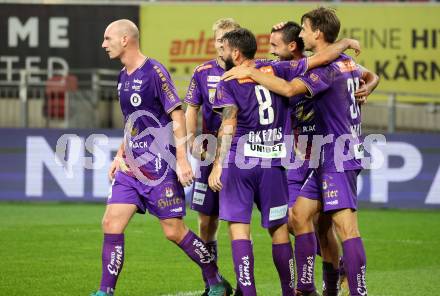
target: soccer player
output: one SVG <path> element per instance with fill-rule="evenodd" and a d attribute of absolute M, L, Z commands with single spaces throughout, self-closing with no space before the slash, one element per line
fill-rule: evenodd
<path fill-rule="evenodd" d="M 364 75 L 362 70 L 349 56 L 343 55 L 327 66 L 311 70 L 302 77 L 288 81 L 262 74 L 256 69 L 246 68 L 236 69 L 230 73 L 224 73 L 227 79 L 239 79 L 245 77 L 249 77 L 273 91 L 288 97 L 305 93 L 314 98 L 314 104 L 316 132 L 328 140 L 319 148 L 321 156 L 318 169 L 312 171 L 302 189 L 293 209 L 295 232 L 297 236 L 303 235 L 304 240 L 296 240 L 294 248 L 300 248 L 309 253 L 303 254 L 303 258 L 314 258 L 316 243 L 313 226 L 313 216 L 321 210 L 330 214 L 337 233 L 342 240 L 344 268 L 348 279 L 350 295 L 367 295 L 366 278 L 366 257 L 357 222 L 357 177 L 362 167 L 360 161 L 363 155 L 363 148 L 361 140 L 361 126 L 360 109 L 355 98 L 355 94 Z M 302 15 L 302 30 L 300 35 L 304 42 L 306 48 L 318 54 L 330 46 L 336 40 L 340 27 L 340 22 L 333 10 L 321 7 Z M 364 95 L 375 89 L 373 84 L 364 89 Z M 318 189 L 321 193 L 319 199 L 314 199 L 313 195 Z"/>
<path fill-rule="evenodd" d="M 285 127 L 288 114 L 288 101 L 249 79 L 221 81 L 218 86 L 214 108 L 222 110 L 222 123 L 218 133 L 217 151 L 212 171 L 209 177 L 209 186 L 215 191 L 220 191 L 220 219 L 228 221 L 236 277 L 243 295 L 248 296 L 256 295 L 254 276 L 254 259 L 250 237 L 250 223 L 254 201 L 261 213 L 261 225 L 267 229 L 272 238 L 272 252 L 274 262 L 279 274 L 283 295 L 294 295 L 294 267 L 293 253 L 287 226 L 287 212 L 288 206 L 287 179 L 280 159 L 286 156 L 286 146 L 284 140 Z M 254 35 L 246 29 L 238 29 L 224 34 L 222 56 L 227 70 L 237 65 L 256 66 L 254 57 L 257 47 Z M 259 71 L 291 79 L 307 71 L 307 64 L 312 68 L 338 56 L 351 43 L 346 40 L 331 49 L 337 48 L 328 58 L 323 55 L 316 56 L 310 60 L 304 58 L 297 63 L 287 62 L 266 66 L 261 62 L 257 66 Z"/>
<path fill-rule="evenodd" d="M 293 207 L 302 187 L 307 179 L 312 170 L 309 165 L 312 140 L 315 133 L 315 125 L 313 105 L 313 101 L 308 99 L 303 96 L 299 96 L 290 100 L 291 110 L 291 120 L 295 141 L 294 157 L 298 157 L 305 161 L 302 166 L 296 169 L 288 169 L 288 175 L 289 203 L 289 231 L 294 235 L 293 211 Z M 333 229 L 327 226 L 320 229 L 325 231 L 320 231 L 318 220 L 324 223 L 331 223 L 331 216 L 329 222 L 328 215 L 320 213 L 314 217 L 315 229 L 318 235 L 318 248 L 323 259 L 323 273 L 324 289 L 323 294 L 327 296 L 335 296 L 338 294 L 339 263 L 339 245 Z M 301 26 L 293 22 L 288 22 L 273 28 L 270 37 L 270 48 L 271 54 L 277 57 L 282 61 L 294 60 L 298 60 L 304 57 L 304 42 L 299 36 L 301 30 Z M 297 290 L 301 293 L 316 294 L 316 289 L 314 283 L 314 277 L 307 277 L 308 263 L 307 265 L 297 266 L 298 273 Z M 362 88 L 376 86 L 378 82 L 377 75 L 365 69 L 365 83 Z M 305 136 L 308 144 L 304 146 L 305 151 L 301 151 L 301 145 L 298 145 L 298 140 L 300 136 Z M 299 249 L 295 249 L 295 257 L 300 258 L 303 250 Z M 320 191 L 314 192 L 316 200 L 319 197 Z M 363 90 L 357 90 L 356 96 Z"/>
<path fill-rule="evenodd" d="M 221 53 L 221 41 L 224 34 L 240 27 L 239 24 L 230 18 L 225 18 L 217 20 L 213 25 L 213 29 L 217 54 L 216 58 L 202 64 L 195 68 L 185 99 L 187 104 L 186 115 L 187 132 L 189 136 L 189 145 L 191 153 L 198 154 L 196 158 L 205 158 L 206 154 L 206 144 L 194 148 L 194 141 L 197 130 L 198 116 L 200 108 L 202 109 L 202 133 L 216 136 L 221 123 L 221 116 L 212 109 L 214 101 L 217 84 L 224 72 L 225 65 L 223 61 L 220 57 Z M 218 192 L 213 192 L 208 186 L 208 177 L 213 165 L 208 166 L 200 166 L 200 176 L 195 179 L 194 188 L 192 193 L 191 208 L 199 213 L 199 234 L 201 239 L 205 242 L 217 262 L 218 255 L 216 238 L 218 227 L 219 201 Z M 207 295 L 209 288 L 207 280 L 204 276 L 205 288 L 205 293 L 202 295 Z"/>
<path fill-rule="evenodd" d="M 114 177 L 102 224 L 104 235 L 102 254 L 102 276 L 99 290 L 91 295 L 98 296 L 113 295 L 124 261 L 124 231 L 131 218 L 136 212 L 143 213 L 147 210 L 159 219 L 164 235 L 182 249 L 190 259 L 199 265 L 207 279 L 210 287 L 209 295 L 225 295 L 226 291 L 214 259 L 204 242 L 185 226 L 183 219 L 185 212 L 185 199 L 182 185 L 190 185 L 193 179 L 193 174 L 186 155 L 186 144 L 178 140 L 186 137 L 185 117 L 173 83 L 165 67 L 157 61 L 143 55 L 139 48 L 139 31 L 135 24 L 125 19 L 113 22 L 106 28 L 102 45 L 111 59 L 119 59 L 124 66 L 119 75 L 118 82 L 119 100 L 126 124 L 124 135 L 125 139 L 110 170 L 110 175 Z M 116 168 L 125 162 L 130 166 L 127 172 L 125 164 L 122 171 Z M 160 153 L 152 153 L 154 146 L 158 146 Z M 166 128 L 172 124 L 174 132 Z M 175 165 L 177 173 L 169 167 Z M 142 161 L 137 171 L 138 159 Z M 171 145 L 175 142 L 175 150 Z"/>

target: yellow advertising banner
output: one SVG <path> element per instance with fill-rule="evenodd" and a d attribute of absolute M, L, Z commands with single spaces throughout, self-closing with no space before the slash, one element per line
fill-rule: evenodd
<path fill-rule="evenodd" d="M 410 93 L 409 100 L 423 102 L 434 100 L 438 102 L 440 98 L 423 97 L 423 94 L 440 95 L 440 5 L 432 4 L 337 4 L 333 5 L 341 21 L 341 31 L 339 37 L 351 37 L 359 40 L 364 49 L 356 61 L 381 76 L 381 82 L 378 90 L 385 92 Z M 298 23 L 304 13 L 318 6 L 315 5 L 279 4 L 264 4 L 240 3 L 233 4 L 221 3 L 182 4 L 150 4 L 142 6 L 140 20 L 142 49 L 144 53 L 162 62 L 170 71 L 175 81 L 181 96 L 185 93 L 190 77 L 195 66 L 215 57 L 214 43 L 212 25 L 218 18 L 233 17 L 241 26 L 252 30 L 256 36 L 258 44 L 257 56 L 269 58 L 269 36 L 272 25 L 284 21 L 292 20 Z"/>

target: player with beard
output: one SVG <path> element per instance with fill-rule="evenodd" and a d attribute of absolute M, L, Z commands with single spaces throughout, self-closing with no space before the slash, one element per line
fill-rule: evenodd
<path fill-rule="evenodd" d="M 344 268 L 348 279 L 350 295 L 367 295 L 366 280 L 366 257 L 357 222 L 357 177 L 362 167 L 363 148 L 361 134 L 360 108 L 354 96 L 359 88 L 364 72 L 349 56 L 343 54 L 327 66 L 315 69 L 298 78 L 288 81 L 268 75 L 264 75 L 257 69 L 246 67 L 237 68 L 223 76 L 227 80 L 248 77 L 265 86 L 270 90 L 288 97 L 305 93 L 314 98 L 314 104 L 316 131 L 321 137 L 330 140 L 321 142 L 319 147 L 313 146 L 313 150 L 321 154 L 319 167 L 312 171 L 303 187 L 293 209 L 294 230 L 296 235 L 295 248 L 299 248 L 305 252 L 298 260 L 303 260 L 299 265 L 310 265 L 313 269 L 313 261 L 316 248 L 316 238 L 314 233 L 313 218 L 320 211 L 330 214 L 337 233 L 342 240 Z M 300 35 L 304 42 L 305 48 L 313 51 L 316 56 L 333 44 L 340 30 L 340 22 L 333 10 L 321 7 L 304 14 L 302 18 L 302 30 Z M 320 190 L 320 195 L 317 200 L 313 194 Z M 367 88 L 365 94 L 372 90 Z"/>
<path fill-rule="evenodd" d="M 206 143 L 201 143 L 195 148 L 194 141 L 197 129 L 199 111 L 202 109 L 202 134 L 216 136 L 221 123 L 221 116 L 212 109 L 214 101 L 217 84 L 225 71 L 225 66 L 223 61 L 220 57 L 221 53 L 222 38 L 224 34 L 240 27 L 239 24 L 230 18 L 224 18 L 218 20 L 213 24 L 213 28 L 217 57 L 200 65 L 195 68 L 185 99 L 185 103 L 187 103 L 186 116 L 187 133 L 189 134 L 188 142 L 191 152 L 197 159 L 204 160 L 206 156 Z M 213 165 L 205 166 L 200 165 L 200 176 L 195 179 L 192 195 L 191 204 L 191 208 L 199 213 L 199 235 L 209 248 L 211 253 L 215 256 L 216 261 L 218 260 L 217 243 L 217 232 L 219 224 L 218 218 L 219 210 L 219 201 L 218 192 L 213 192 L 208 185 L 208 177 Z M 205 291 L 203 295 L 207 295 L 209 290 L 209 286 L 206 278 L 204 276 L 205 287 Z"/>
<path fill-rule="evenodd" d="M 220 219 L 228 221 L 236 277 L 243 295 L 250 296 L 256 295 L 254 275 L 254 259 L 250 237 L 250 223 L 254 201 L 261 213 L 261 225 L 268 230 L 272 238 L 272 251 L 273 259 L 279 275 L 283 295 L 294 295 L 294 259 L 287 226 L 288 195 L 286 174 L 280 160 L 286 156 L 286 146 L 284 142 L 285 127 L 288 116 L 288 100 L 268 90 L 250 79 L 243 80 L 221 81 L 217 87 L 216 100 L 213 108 L 222 110 L 222 123 L 219 129 L 217 151 L 212 171 L 209 177 L 209 186 L 215 191 L 220 191 Z M 326 63 L 337 57 L 344 49 L 353 44 L 357 46 L 356 41 L 344 40 L 311 59 L 303 59 L 296 63 L 281 62 L 274 65 L 270 63 L 266 66 L 259 62 L 257 66 L 254 57 L 257 47 L 254 35 L 246 29 L 238 29 L 225 34 L 223 38 L 223 48 L 222 57 L 225 62 L 226 70 L 241 64 L 256 66 L 260 71 L 288 79 L 292 79 L 304 73 L 308 66 L 312 68 Z"/>

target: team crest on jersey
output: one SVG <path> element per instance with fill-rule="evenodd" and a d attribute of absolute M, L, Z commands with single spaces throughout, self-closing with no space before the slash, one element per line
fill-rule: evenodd
<path fill-rule="evenodd" d="M 209 102 L 212 104 L 214 104 L 215 97 L 216 91 L 216 89 L 210 89 L 208 90 L 209 94 Z"/>
<path fill-rule="evenodd" d="M 327 181 L 323 181 L 322 185 L 322 189 L 325 190 L 329 189 L 328 188 L 328 186 Z"/>
<path fill-rule="evenodd" d="M 298 62 L 297 60 L 292 60 L 290 63 L 291 67 L 293 68 L 297 68 L 299 63 Z"/>
<path fill-rule="evenodd" d="M 174 192 L 172 188 L 170 187 L 166 187 L 165 190 L 165 196 L 168 198 L 170 198 L 174 196 Z"/>
<path fill-rule="evenodd" d="M 133 107 L 138 107 L 142 102 L 142 100 L 139 94 L 137 93 L 133 93 L 130 98 L 130 103 L 131 103 Z"/>
<path fill-rule="evenodd" d="M 317 82 L 319 80 L 319 76 L 317 74 L 313 73 L 311 73 L 309 77 L 310 77 L 313 82 Z"/>

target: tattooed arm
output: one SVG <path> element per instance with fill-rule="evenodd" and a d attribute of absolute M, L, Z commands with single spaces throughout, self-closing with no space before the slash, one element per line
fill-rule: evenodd
<path fill-rule="evenodd" d="M 217 142 L 217 147 L 215 159 L 213 164 L 213 168 L 209 177 L 208 182 L 210 187 L 214 192 L 222 190 L 221 176 L 222 172 L 222 166 L 223 162 L 229 151 L 231 145 L 232 139 L 235 133 L 237 122 L 237 118 L 238 108 L 235 106 L 227 106 L 223 108 L 222 115 L 222 123 L 218 133 Z"/>

